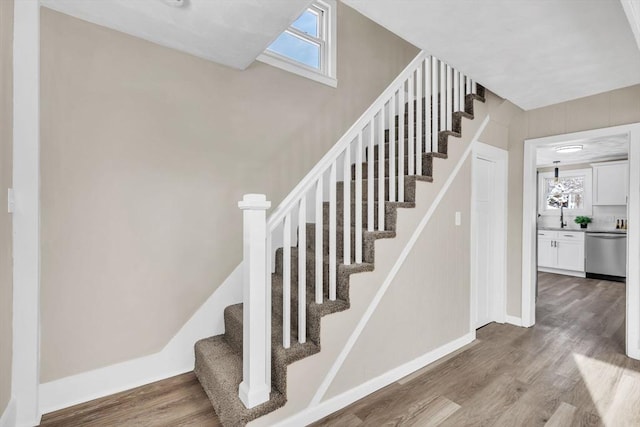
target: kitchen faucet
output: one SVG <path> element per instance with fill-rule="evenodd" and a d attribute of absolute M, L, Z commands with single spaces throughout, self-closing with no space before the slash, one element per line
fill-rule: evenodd
<path fill-rule="evenodd" d="M 560 217 L 560 226 L 562 230 L 564 228 L 568 225 L 566 224 L 568 223 L 564 222 L 564 218 L 563 213 L 564 203 L 561 204 Z"/>

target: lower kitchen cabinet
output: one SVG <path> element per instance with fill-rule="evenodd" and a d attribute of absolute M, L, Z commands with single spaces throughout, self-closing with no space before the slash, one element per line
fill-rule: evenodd
<path fill-rule="evenodd" d="M 539 270 L 583 277 L 585 276 L 585 257 L 584 232 L 564 231 L 538 230 L 538 264 Z"/>

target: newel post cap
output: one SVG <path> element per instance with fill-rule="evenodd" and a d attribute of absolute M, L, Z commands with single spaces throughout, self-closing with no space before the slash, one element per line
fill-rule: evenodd
<path fill-rule="evenodd" d="M 238 202 L 238 207 L 242 210 L 265 210 L 271 208 L 271 202 L 266 200 L 266 195 L 262 194 L 245 194 L 242 201 Z"/>

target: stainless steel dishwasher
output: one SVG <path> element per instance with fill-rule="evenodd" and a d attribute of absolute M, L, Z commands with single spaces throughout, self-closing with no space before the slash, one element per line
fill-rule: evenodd
<path fill-rule="evenodd" d="M 623 233 L 596 233 L 586 232 L 586 277 L 607 279 L 608 280 L 625 281 L 626 275 L 627 251 L 627 236 Z"/>

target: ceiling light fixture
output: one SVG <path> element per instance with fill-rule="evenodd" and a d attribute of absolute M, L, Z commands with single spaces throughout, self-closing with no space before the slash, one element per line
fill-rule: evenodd
<path fill-rule="evenodd" d="M 559 161 L 555 161 L 553 162 L 555 166 L 554 173 L 555 182 L 558 183 L 559 181 L 559 171 L 558 164 L 561 162 Z"/>
<path fill-rule="evenodd" d="M 559 153 L 570 153 L 577 152 L 583 150 L 583 145 L 568 145 L 564 146 L 558 147 L 554 150 Z"/>

